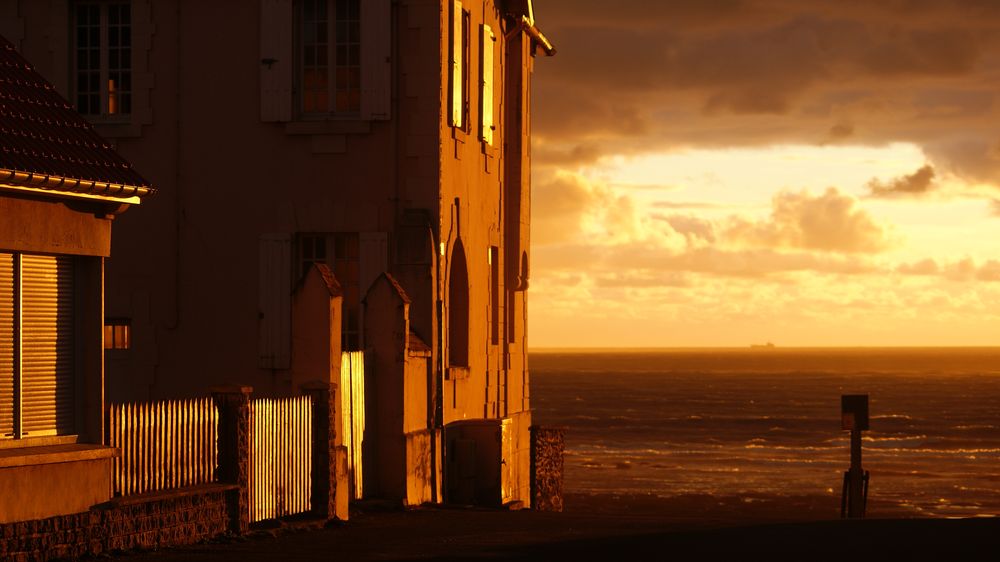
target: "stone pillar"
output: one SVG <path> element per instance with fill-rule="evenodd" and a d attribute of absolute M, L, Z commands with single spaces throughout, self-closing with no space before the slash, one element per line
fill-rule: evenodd
<path fill-rule="evenodd" d="M 548 427 L 532 426 L 530 429 L 531 437 L 531 502 L 533 510 L 562 512 L 563 507 L 564 437 L 564 429 Z"/>
<path fill-rule="evenodd" d="M 346 514 L 342 517 L 338 517 L 337 506 L 337 463 L 335 438 L 336 416 L 335 398 L 337 385 L 331 382 L 315 381 L 304 383 L 301 387 L 302 392 L 312 398 L 312 514 L 323 519 L 339 518 L 346 519 Z"/>
<path fill-rule="evenodd" d="M 229 531 L 242 535 L 249 531 L 249 522 L 250 418 L 250 397 L 253 387 L 234 385 L 211 388 L 211 394 L 219 415 L 218 428 L 218 466 L 216 470 L 216 478 L 220 483 L 237 485 L 238 489 L 227 495 L 227 509 L 229 513 Z"/>

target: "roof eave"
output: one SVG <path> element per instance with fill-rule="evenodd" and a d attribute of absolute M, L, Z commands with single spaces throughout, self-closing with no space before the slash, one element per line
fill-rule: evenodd
<path fill-rule="evenodd" d="M 40 174 L 0 168 L 0 189 L 23 192 L 38 193 L 51 196 L 110 201 L 132 204 L 140 204 L 140 199 L 154 194 L 156 190 L 146 185 L 130 185 Z"/>

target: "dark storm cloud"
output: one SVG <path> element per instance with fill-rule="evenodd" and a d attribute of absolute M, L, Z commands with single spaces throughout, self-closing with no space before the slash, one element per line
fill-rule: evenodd
<path fill-rule="evenodd" d="M 913 142 L 923 147 L 936 168 L 976 181 L 1000 183 L 1000 163 L 995 125 L 1000 119 L 1000 1 L 961 1 L 899 0 L 878 2 L 844 1 L 739 0 L 648 2 L 643 1 L 543 0 L 536 4 L 537 22 L 558 45 L 559 56 L 539 62 L 535 78 L 534 130 L 539 140 L 538 165 L 595 162 L 602 154 L 651 151 L 673 146 L 746 146 L 795 143 L 811 144 Z"/>

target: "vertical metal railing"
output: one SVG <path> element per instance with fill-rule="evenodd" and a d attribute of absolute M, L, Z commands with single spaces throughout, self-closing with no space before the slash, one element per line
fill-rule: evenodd
<path fill-rule="evenodd" d="M 255 399 L 250 402 L 250 472 L 249 477 L 250 521 L 255 522 L 305 512 L 311 510 L 312 408 L 311 397 L 304 396 L 284 399 Z"/>
<path fill-rule="evenodd" d="M 362 458 L 363 439 L 365 430 L 365 392 L 364 351 L 342 353 L 341 379 L 339 389 L 341 401 L 338 405 L 343 434 L 341 438 L 343 445 L 347 448 L 348 476 L 350 483 L 350 497 L 355 500 L 364 496 L 363 484 L 364 480 Z"/>
<path fill-rule="evenodd" d="M 197 399 L 141 403 L 111 404 L 108 411 L 108 445 L 121 449 L 121 455 L 114 460 L 112 479 L 116 495 L 128 495 L 213 482 L 217 462 L 217 441 L 218 413 L 210 397 Z"/>

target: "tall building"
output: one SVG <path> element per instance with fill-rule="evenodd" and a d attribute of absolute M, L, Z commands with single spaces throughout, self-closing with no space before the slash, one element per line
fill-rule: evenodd
<path fill-rule="evenodd" d="M 503 466 L 502 502 L 527 502 L 530 402 L 526 319 L 529 276 L 530 150 L 530 83 L 535 57 L 555 52 L 535 24 L 530 0 L 283 0 L 192 2 L 177 0 L 3 1 L 2 32 L 161 191 L 156 201 L 116 219 L 115 249 L 106 269 L 105 331 L 113 334 L 106 355 L 107 398 L 116 401 L 202 396 L 210 385 L 234 381 L 252 386 L 256 395 L 295 395 L 301 382 L 319 378 L 340 384 L 340 351 L 365 351 L 366 465 L 365 494 L 420 500 L 485 501 L 476 490 Z M 313 271 L 340 302 L 336 326 L 324 326 L 308 312 L 324 308 L 305 295 Z M 503 431 L 507 450 L 496 462 L 483 460 L 482 432 Z M 410 476 L 420 455 L 430 456 L 428 482 L 407 493 L 400 471 Z M 325 333 L 319 354 L 311 354 L 318 331 Z M 390 321 L 406 305 L 401 323 Z"/>

